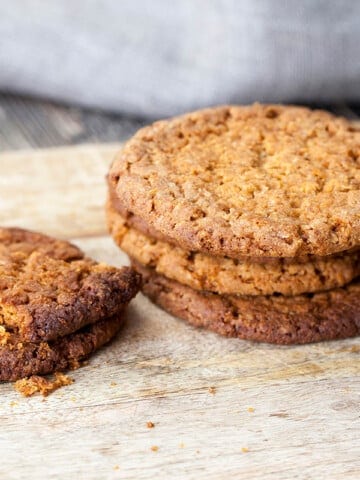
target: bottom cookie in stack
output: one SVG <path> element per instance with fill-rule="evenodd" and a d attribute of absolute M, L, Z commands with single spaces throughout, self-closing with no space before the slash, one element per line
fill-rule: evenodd
<path fill-rule="evenodd" d="M 298 344 L 351 337 L 360 334 L 360 281 L 355 281 L 345 287 L 318 293 L 291 297 L 270 295 L 266 296 L 249 296 L 223 295 L 198 291 L 158 274 L 153 270 L 133 261 L 133 265 L 143 276 L 143 292 L 153 301 L 171 314 L 184 319 L 195 326 L 209 329 L 223 335 L 250 340 L 281 344 Z"/>
<path fill-rule="evenodd" d="M 250 340 L 281 344 L 298 344 L 351 337 L 360 334 L 360 282 L 356 279 L 360 272 L 359 252 L 353 252 L 321 258 L 289 260 L 277 259 L 263 263 L 235 260 L 184 251 L 163 241 L 150 237 L 128 225 L 126 220 L 109 201 L 107 208 L 108 224 L 116 243 L 131 257 L 134 268 L 143 275 L 143 292 L 155 303 L 170 313 L 198 327 L 203 327 L 224 335 Z"/>
<path fill-rule="evenodd" d="M 98 263 L 84 256 L 83 252 L 70 243 L 53 239 L 45 235 L 14 228 L 0 228 L 0 381 L 14 381 L 24 377 L 61 371 L 74 366 L 113 338 L 119 330 L 123 322 L 122 311 L 139 290 L 140 276 L 133 270 L 127 267 L 119 269 Z"/>

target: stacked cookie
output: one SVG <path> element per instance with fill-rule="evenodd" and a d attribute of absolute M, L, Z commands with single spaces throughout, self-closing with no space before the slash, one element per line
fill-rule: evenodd
<path fill-rule="evenodd" d="M 114 337 L 121 327 L 123 309 L 139 289 L 140 276 L 130 268 L 117 269 L 94 261 L 84 256 L 83 252 L 70 243 L 54 239 L 44 235 L 15 228 L 0 228 L 0 381 L 12 381 L 35 374 L 45 374 L 73 367 L 79 362 Z"/>
<path fill-rule="evenodd" d="M 143 276 L 143 292 L 161 307 L 197 326 L 205 327 L 225 335 L 283 344 L 303 343 L 358 335 L 360 328 L 360 221 L 360 132 L 345 120 L 323 111 L 312 111 L 307 108 L 257 104 L 245 107 L 236 106 L 208 109 L 154 124 L 139 131 L 117 156 L 108 175 L 109 193 L 107 208 L 109 228 L 116 242 L 131 258 L 134 266 Z"/>

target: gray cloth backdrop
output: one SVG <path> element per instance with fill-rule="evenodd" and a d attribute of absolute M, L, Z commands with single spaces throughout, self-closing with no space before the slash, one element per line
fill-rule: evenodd
<path fill-rule="evenodd" d="M 0 0 L 0 89 L 48 97 L 57 100 L 131 114 L 151 117 L 164 116 L 212 104 L 235 102 L 270 101 L 290 102 L 360 100 L 360 0 L 354 0 L 117 0 Z"/>

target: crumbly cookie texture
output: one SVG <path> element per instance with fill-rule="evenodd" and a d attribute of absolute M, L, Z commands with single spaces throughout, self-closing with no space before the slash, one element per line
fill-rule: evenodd
<path fill-rule="evenodd" d="M 83 252 L 76 246 L 67 241 L 56 239 L 41 233 L 26 230 L 14 227 L 0 228 L 0 261 L 3 263 L 6 258 L 15 257 L 26 257 L 35 251 L 52 258 L 69 262 L 75 260 L 79 260 L 84 258 Z"/>
<path fill-rule="evenodd" d="M 125 218 L 120 215 L 108 200 L 107 207 L 107 219 L 110 232 L 118 246 L 130 256 L 143 265 L 154 268 L 156 272 L 197 290 L 203 290 L 221 294 L 266 295 L 280 293 L 284 295 L 293 295 L 326 290 L 347 284 L 360 274 L 360 252 L 341 254 L 335 256 L 319 257 L 306 261 L 290 259 L 271 259 L 267 262 L 263 258 L 261 263 L 252 261 L 251 257 L 241 260 L 210 255 L 197 252 L 190 252 L 148 236 L 129 226 Z"/>
<path fill-rule="evenodd" d="M 169 313 L 186 320 L 195 326 L 205 328 L 226 336 L 271 343 L 282 344 L 298 344 L 351 337 L 360 334 L 360 281 L 355 281 L 345 287 L 321 293 L 291 297 L 277 296 L 223 296 L 211 293 L 199 292 L 156 273 L 152 269 L 146 268 L 134 261 L 133 266 L 143 275 L 143 292 L 153 301 Z"/>
<path fill-rule="evenodd" d="M 10 333 L 5 344 L 4 341 L 0 347 L 0 381 L 13 381 L 34 375 L 43 375 L 58 371 L 62 371 L 72 367 L 98 349 L 113 338 L 119 330 L 123 322 L 123 318 L 120 313 L 110 318 L 102 320 L 87 326 L 76 332 L 58 339 L 51 342 L 30 343 L 26 343 L 21 340 L 17 334 Z M 23 382 L 19 385 L 25 388 L 30 385 L 26 382 Z"/>
<path fill-rule="evenodd" d="M 355 247 L 360 245 L 360 130 L 344 119 L 336 117 L 327 112 L 299 107 L 255 104 L 251 106 L 226 106 L 199 111 L 169 120 L 158 122 L 139 131 L 119 153 L 110 170 L 109 180 L 130 219 L 132 215 L 141 219 L 153 236 L 159 235 L 187 250 L 234 257 L 241 255 L 253 256 L 294 257 L 307 254 L 328 255 Z"/>
<path fill-rule="evenodd" d="M 22 341 L 29 342 L 49 341 L 73 332 L 84 326 L 112 316 L 120 312 L 137 292 L 140 285 L 140 276 L 129 268 L 116 269 L 84 257 L 83 253 L 76 247 L 67 242 L 57 241 L 44 235 L 17 229 L 4 229 L 0 230 L 0 323 L 6 326 L 8 330 L 15 332 Z"/>
<path fill-rule="evenodd" d="M 15 390 L 22 394 L 23 396 L 28 397 L 33 395 L 39 393 L 44 396 L 47 396 L 54 391 L 64 386 L 69 385 L 73 383 L 73 379 L 64 374 L 60 372 L 55 372 L 55 379 L 48 379 L 44 377 L 33 375 L 27 378 L 23 378 L 15 382 L 14 386 Z"/>

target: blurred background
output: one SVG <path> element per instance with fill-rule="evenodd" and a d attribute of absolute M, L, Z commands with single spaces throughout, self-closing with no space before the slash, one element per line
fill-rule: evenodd
<path fill-rule="evenodd" d="M 306 104 L 316 107 L 320 106 L 357 120 L 360 114 L 360 0 L 183 0 L 176 2 L 169 0 L 0 0 L 0 150 L 42 147 L 89 142 L 116 142 L 124 140 L 141 126 L 153 120 L 211 105 L 227 103 L 248 103 L 256 101 Z"/>

